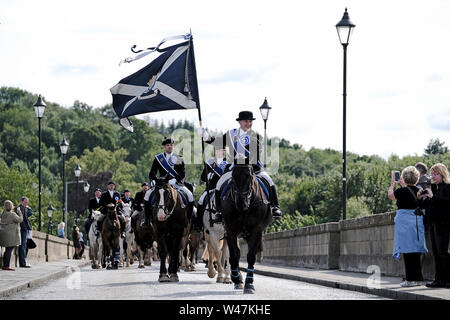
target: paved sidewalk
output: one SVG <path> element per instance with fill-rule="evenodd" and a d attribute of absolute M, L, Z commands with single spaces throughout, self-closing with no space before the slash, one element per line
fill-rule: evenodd
<path fill-rule="evenodd" d="M 387 298 L 405 300 L 450 300 L 450 289 L 444 288 L 434 289 L 421 286 L 406 288 L 402 288 L 400 285 L 402 278 L 384 276 L 378 277 L 378 281 L 372 281 L 376 276 L 370 274 L 332 270 L 312 269 L 296 267 L 288 267 L 277 265 L 262 264 L 256 263 L 254 269 L 256 274 L 293 280 L 301 281 L 336 288 L 355 291 L 382 296 Z M 240 266 L 247 264 L 241 261 Z M 240 269 L 245 271 L 248 269 L 240 267 Z"/>
<path fill-rule="evenodd" d="M 90 260 L 71 260 L 67 259 L 53 262 L 42 263 L 34 265 L 30 268 L 15 268 L 15 271 L 10 271 L 0 270 L 0 299 L 25 289 L 35 287 L 42 284 L 47 281 L 65 276 L 72 272 L 72 268 L 80 268 L 90 264 Z"/>

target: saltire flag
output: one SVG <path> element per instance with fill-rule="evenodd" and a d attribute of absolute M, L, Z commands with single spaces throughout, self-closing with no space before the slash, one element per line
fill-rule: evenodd
<path fill-rule="evenodd" d="M 156 47 L 152 48 L 147 48 L 148 52 L 141 53 L 134 58 L 127 58 L 122 62 L 129 62 L 134 61 L 156 51 L 162 53 L 146 66 L 133 74 L 119 81 L 115 86 L 110 89 L 113 99 L 113 107 L 117 115 L 122 126 L 128 130 L 133 132 L 133 127 L 131 122 L 128 117 L 140 114 L 167 110 L 188 109 L 200 108 L 193 44 L 193 39 L 191 34 L 172 37 L 165 39 Z M 160 47 L 166 40 L 181 39 L 185 41 L 162 49 Z"/>

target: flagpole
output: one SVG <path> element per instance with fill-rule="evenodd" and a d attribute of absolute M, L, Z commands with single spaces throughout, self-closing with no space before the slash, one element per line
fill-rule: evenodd
<path fill-rule="evenodd" d="M 197 86 L 198 102 L 198 106 L 197 111 L 198 109 L 199 124 L 201 128 L 203 128 L 200 104 L 200 97 L 199 93 L 197 77 L 196 72 L 195 56 L 194 52 L 193 39 L 192 30 L 190 29 L 191 38 L 190 43 L 191 48 L 192 52 L 192 60 L 194 72 L 193 71 L 193 76 L 195 80 L 195 82 Z M 207 166 L 205 159 L 205 146 L 204 142 L 203 137 L 201 137 L 202 147 L 202 160 L 204 168 L 206 172 L 206 184 L 207 196 L 209 207 L 212 210 L 211 200 L 209 194 L 210 190 L 209 189 L 209 178 Z"/>

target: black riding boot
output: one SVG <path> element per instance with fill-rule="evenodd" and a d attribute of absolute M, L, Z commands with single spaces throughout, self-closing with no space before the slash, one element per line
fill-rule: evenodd
<path fill-rule="evenodd" d="M 281 218 L 282 214 L 282 213 L 279 207 L 278 192 L 277 194 L 276 186 L 274 185 L 270 187 L 270 193 L 272 212 L 272 216 L 274 219 L 278 219 Z"/>
<path fill-rule="evenodd" d="M 200 232 L 202 230 L 203 224 L 203 216 L 205 209 L 205 205 L 198 205 L 197 210 L 197 216 L 195 222 L 195 230 Z"/>
<path fill-rule="evenodd" d="M 144 210 L 144 218 L 141 222 L 140 226 L 143 228 L 149 228 L 150 226 L 150 213 L 147 213 L 147 210 Z"/>
<path fill-rule="evenodd" d="M 221 194 L 220 190 L 217 190 L 216 188 L 215 193 L 215 210 L 219 212 L 221 212 Z"/>
<path fill-rule="evenodd" d="M 187 205 L 188 210 L 187 213 L 188 221 L 192 219 L 193 212 L 194 202 L 188 202 L 188 207 Z"/>

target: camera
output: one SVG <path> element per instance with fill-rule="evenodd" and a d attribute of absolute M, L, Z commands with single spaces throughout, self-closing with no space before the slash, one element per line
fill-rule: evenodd
<path fill-rule="evenodd" d="M 400 178 L 400 172 L 398 171 L 393 171 L 394 175 L 394 181 L 398 182 Z"/>
<path fill-rule="evenodd" d="M 428 193 L 427 190 L 423 189 L 420 191 L 420 195 L 423 195 Z"/>

